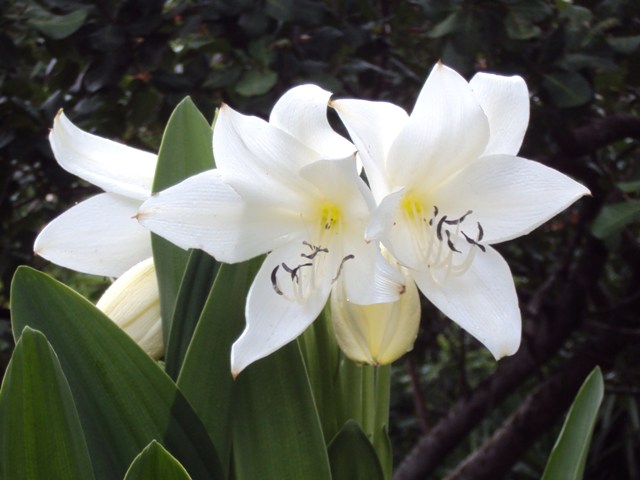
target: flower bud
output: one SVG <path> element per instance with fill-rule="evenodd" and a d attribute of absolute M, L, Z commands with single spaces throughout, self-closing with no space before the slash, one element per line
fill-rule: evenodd
<path fill-rule="evenodd" d="M 98 302 L 96 306 L 132 338 L 152 359 L 159 359 L 164 354 L 164 349 L 158 287 L 153 259 L 149 258 L 133 266 L 115 281 L 105 292 Z"/>
<path fill-rule="evenodd" d="M 359 305 L 349 302 L 346 298 L 342 289 L 334 289 L 331 298 L 331 310 L 333 323 L 338 345 L 346 356 L 356 362 L 378 365 L 389 364 L 411 350 L 417 336 L 420 320 L 420 304 L 418 291 L 415 282 L 405 274 L 406 288 L 399 300 L 394 302 L 365 305 Z"/>

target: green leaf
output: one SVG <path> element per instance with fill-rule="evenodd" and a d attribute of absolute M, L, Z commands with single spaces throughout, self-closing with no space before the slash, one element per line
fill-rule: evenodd
<path fill-rule="evenodd" d="M 435 25 L 427 34 L 428 37 L 433 38 L 439 38 L 449 34 L 457 32 L 461 28 L 462 24 L 460 13 L 456 11 L 450 14 L 443 20 Z"/>
<path fill-rule="evenodd" d="M 174 110 L 165 129 L 158 156 L 158 161 L 153 184 L 153 193 L 158 192 L 176 184 L 188 177 L 205 170 L 214 168 L 212 145 L 212 130 L 210 125 L 197 108 L 190 98 L 186 97 Z M 177 295 L 188 259 L 188 252 L 157 236 L 152 234 L 152 246 L 160 293 L 164 340 L 167 345 Z"/>
<path fill-rule="evenodd" d="M 561 108 L 569 108 L 581 106 L 589 102 L 593 96 L 593 92 L 591 86 L 583 76 L 575 72 L 568 71 L 566 72 L 558 72 L 544 75 L 543 85 L 549 96 L 555 105 Z"/>
<path fill-rule="evenodd" d="M 235 89 L 237 93 L 247 97 L 261 95 L 266 93 L 274 86 L 277 81 L 278 77 L 275 72 L 268 70 L 263 71 L 255 70 L 251 70 L 245 74 L 236 85 Z"/>
<path fill-rule="evenodd" d="M 332 480 L 384 480 L 383 472 L 378 458 L 372 445 L 358 423 L 349 419 L 328 446 L 328 452 L 331 468 Z"/>
<path fill-rule="evenodd" d="M 602 374 L 598 366 L 589 375 L 581 387 L 570 409 L 560 434 L 552 451 L 543 475 L 542 480 L 579 480 L 583 478 L 587 455 L 598 411 L 604 395 L 604 384 Z"/>
<path fill-rule="evenodd" d="M 529 39 L 539 36 L 541 32 L 541 28 L 533 23 L 539 22 L 551 14 L 552 10 L 546 2 L 538 0 L 527 0 L 509 6 L 509 11 L 505 21 L 505 28 L 509 37 L 514 39 L 521 40 Z"/>
<path fill-rule="evenodd" d="M 58 40 L 63 39 L 71 35 L 79 29 L 85 22 L 87 15 L 87 9 L 78 9 L 66 15 L 55 15 L 38 8 L 36 17 L 29 20 L 28 24 L 51 38 Z"/>
<path fill-rule="evenodd" d="M 232 343 L 240 336 L 245 324 L 245 303 L 247 294 L 254 277 L 262 262 L 262 257 L 251 261 L 232 265 L 222 264 L 213 285 L 188 349 L 178 380 L 178 385 L 202 420 L 219 454 L 225 472 L 229 464 L 231 448 L 231 412 L 233 385 L 230 368 L 230 355 Z M 203 378 L 216 379 L 203 382 Z M 215 338 L 215 348 L 211 342 Z"/>
<path fill-rule="evenodd" d="M 41 480 L 94 479 L 93 471 L 83 431 L 70 389 L 55 353 L 42 333 L 26 327 L 17 343 L 0 390 L 0 478 Z"/>
<path fill-rule="evenodd" d="M 284 22 L 292 20 L 293 16 L 294 4 L 294 0 L 266 0 L 265 11 L 266 14 L 275 19 Z"/>
<path fill-rule="evenodd" d="M 640 200 L 630 200 L 625 202 L 609 205 L 605 205 L 601 210 L 595 220 L 591 228 L 591 232 L 596 238 L 605 239 L 613 236 L 617 234 L 629 224 L 640 221 Z"/>
<path fill-rule="evenodd" d="M 19 267 L 13 279 L 11 295 L 13 333 L 17 335 L 27 325 L 43 332 L 55 350 L 69 383 L 81 421 L 97 479 L 122 478 L 134 457 L 153 439 L 160 441 L 189 471 L 194 479 L 220 479 L 222 476 L 217 454 L 201 422 L 177 387 L 155 362 L 138 347 L 136 343 L 92 304 L 72 290 L 42 273 L 26 267 Z"/>
<path fill-rule="evenodd" d="M 615 37 L 611 37 L 607 38 L 607 42 L 612 48 L 615 52 L 625 55 L 629 55 L 631 54 L 640 47 L 640 35 L 633 35 L 635 36 Z"/>
<path fill-rule="evenodd" d="M 300 351 L 296 342 L 291 342 L 271 355 L 252 364 L 239 375 L 234 386 L 233 419 L 233 466 L 236 480 L 279 480 L 284 478 L 314 480 L 325 480 L 332 479 L 323 434 Z"/>
<path fill-rule="evenodd" d="M 182 465 L 163 447 L 157 441 L 153 440 L 134 460 L 130 466 L 127 472 L 124 480 L 191 480 L 191 478 Z"/>
<path fill-rule="evenodd" d="M 180 286 L 173 315 L 169 337 L 165 355 L 165 370 L 173 379 L 177 379 L 183 361 L 190 343 L 199 318 L 220 265 L 213 257 L 200 250 L 193 250 L 190 255 L 183 279 Z"/>
<path fill-rule="evenodd" d="M 640 193 L 640 180 L 635 180 L 637 181 L 620 182 L 615 185 L 623 192 L 626 193 Z"/>
<path fill-rule="evenodd" d="M 314 398 L 321 422 L 326 444 L 336 435 L 346 419 L 342 417 L 344 408 L 341 404 L 342 400 L 339 381 L 340 351 L 335 338 L 329 307 L 325 307 L 322 313 L 297 340 L 303 356 Z"/>

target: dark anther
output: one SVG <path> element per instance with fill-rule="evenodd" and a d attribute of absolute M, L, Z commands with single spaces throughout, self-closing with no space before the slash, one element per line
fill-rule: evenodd
<path fill-rule="evenodd" d="M 454 252 L 461 253 L 460 251 L 456 249 L 454 244 L 451 239 L 451 236 L 449 230 L 445 230 L 445 231 L 447 238 L 447 243 L 449 248 Z"/>
<path fill-rule="evenodd" d="M 271 278 L 272 286 L 275 292 L 279 295 L 283 295 L 283 293 L 279 287 L 277 281 L 277 272 L 279 268 L 278 264 L 273 270 L 271 274 Z"/>
<path fill-rule="evenodd" d="M 308 246 L 312 251 L 313 252 L 309 254 L 301 253 L 301 256 L 306 258 L 309 259 L 314 259 L 318 254 L 319 253 L 327 253 L 329 252 L 328 248 L 324 248 L 322 247 L 316 246 L 306 241 L 301 242 L 306 246 Z"/>
<path fill-rule="evenodd" d="M 343 258 L 340 264 L 336 274 L 334 278 L 332 279 L 332 283 L 336 281 L 339 277 L 341 273 L 344 263 L 348 260 L 356 258 L 353 254 L 349 254 Z"/>
<path fill-rule="evenodd" d="M 429 225 L 431 226 L 433 225 L 433 221 L 438 215 L 439 211 L 438 207 L 434 205 L 434 212 L 432 217 L 429 221 Z"/>
<path fill-rule="evenodd" d="M 483 229 L 480 223 L 478 221 L 477 224 L 478 230 L 477 241 L 481 241 L 483 239 L 484 233 Z"/>
<path fill-rule="evenodd" d="M 443 240 L 442 231 L 442 227 L 445 222 L 446 222 L 447 217 L 445 214 L 440 220 L 437 225 L 436 233 L 437 235 L 438 240 L 441 241 Z"/>
<path fill-rule="evenodd" d="M 303 267 L 307 266 L 311 266 L 313 265 L 311 262 L 307 263 L 301 264 L 292 269 L 288 267 L 284 262 L 281 264 L 285 271 L 288 272 L 291 276 L 291 280 L 294 281 L 294 279 L 297 283 L 299 282 L 299 278 L 297 274 L 298 270 Z"/>
<path fill-rule="evenodd" d="M 472 213 L 472 210 L 468 210 L 464 215 L 459 218 L 455 220 L 446 220 L 445 223 L 449 225 L 456 225 L 462 223 L 465 219 L 466 217 Z"/>
<path fill-rule="evenodd" d="M 482 245 L 478 243 L 478 241 L 471 238 L 463 232 L 461 232 L 464 237 L 469 244 L 476 246 L 483 252 L 487 251 L 486 250 L 485 246 Z M 479 238 L 478 240 L 480 240 L 480 235 Z"/>

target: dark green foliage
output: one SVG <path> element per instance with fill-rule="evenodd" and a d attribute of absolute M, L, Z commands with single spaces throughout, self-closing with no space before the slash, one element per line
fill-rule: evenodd
<path fill-rule="evenodd" d="M 537 359 L 505 402 L 490 403 L 483 412 L 484 418 L 439 465 L 438 479 L 487 439 L 542 380 L 564 366 L 580 349 L 590 345 L 605 371 L 606 387 L 602 421 L 597 425 L 587 468 L 589 479 L 632 478 L 640 473 L 634 461 L 640 454 L 637 403 L 640 368 L 637 342 L 640 280 L 638 208 L 639 194 L 640 3 L 634 0 L 458 0 L 454 1 L 330 0 L 166 0 L 91 1 L 87 0 L 10 0 L 0 3 L 0 341 L 0 371 L 4 372 L 12 347 L 8 316 L 8 287 L 17 265 L 28 264 L 48 271 L 93 298 L 104 280 L 75 275 L 32 256 L 33 239 L 48 220 L 98 190 L 62 170 L 54 160 L 46 138 L 56 112 L 61 107 L 81 128 L 157 153 L 170 112 L 188 94 L 209 121 L 222 100 L 244 113 L 266 117 L 276 99 L 295 83 L 314 82 L 338 95 L 392 101 L 410 110 L 431 66 L 439 59 L 469 78 L 478 70 L 523 76 L 527 81 L 532 97 L 531 121 L 521 154 L 561 170 L 587 185 L 594 194 L 530 235 L 500 247 L 515 275 L 524 318 L 525 346 L 518 355 Z M 411 355 L 412 369 L 399 362 L 394 374 L 391 433 L 397 464 L 417 442 L 421 431 L 412 396 L 427 404 L 422 420 L 432 429 L 457 399 L 474 393 L 484 379 L 495 377 L 496 365 L 487 353 L 425 302 L 421 335 Z M 509 478 L 539 478 L 559 427 L 559 422 L 518 460 Z M 529 340 L 542 337 L 574 313 L 576 317 L 557 335 L 559 346 L 528 350 Z M 582 294 L 574 304 L 567 303 L 574 289 Z"/>

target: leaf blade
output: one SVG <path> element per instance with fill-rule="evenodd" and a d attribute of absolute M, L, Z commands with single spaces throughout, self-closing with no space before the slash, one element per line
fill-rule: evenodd
<path fill-rule="evenodd" d="M 158 155 L 158 160 L 152 190 L 155 193 L 174 185 L 186 178 L 195 174 L 214 167 L 212 144 L 213 129 L 188 96 L 173 111 L 166 126 Z M 161 313 L 165 345 L 167 344 L 176 300 L 189 255 L 188 252 L 152 233 L 152 247 L 161 298 Z"/>
<path fill-rule="evenodd" d="M 108 479 L 124 475 L 133 458 L 153 439 L 160 441 L 187 467 L 195 479 L 222 478 L 217 454 L 203 426 L 183 395 L 165 373 L 119 328 L 89 302 L 72 290 L 42 273 L 27 267 L 20 267 L 14 277 L 11 294 L 13 330 L 16 335 L 27 325 L 40 330 L 45 334 L 58 355 L 62 368 L 66 375 L 78 410 L 97 479 Z"/>
<path fill-rule="evenodd" d="M 589 375 L 581 387 L 568 413 L 564 424 L 556 443 L 553 448 L 541 480 L 580 480 L 583 476 L 590 443 L 598 411 L 604 395 L 604 384 L 602 374 L 598 366 Z"/>
<path fill-rule="evenodd" d="M 125 476 L 124 480 L 155 480 L 159 479 L 168 480 L 192 480 L 188 473 L 180 463 L 165 449 L 157 441 L 153 440 L 134 460 L 130 466 Z"/>
<path fill-rule="evenodd" d="M 17 343 L 0 391 L 0 478 L 61 479 L 75 478 L 94 479 L 93 469 L 81 424 L 69 386 L 55 353 L 42 333 L 26 327 Z"/>

